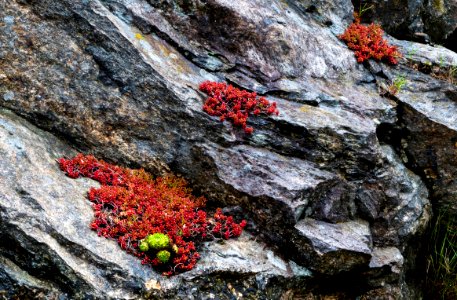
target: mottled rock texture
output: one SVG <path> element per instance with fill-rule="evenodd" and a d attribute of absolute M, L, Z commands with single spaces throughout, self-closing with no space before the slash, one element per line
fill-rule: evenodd
<path fill-rule="evenodd" d="M 299 282 L 298 278 L 310 278 L 311 272 L 291 261 L 280 258 L 263 244 L 258 242 L 249 234 L 222 244 L 205 245 L 202 250 L 202 257 L 196 269 L 169 279 L 153 271 L 150 267 L 142 266 L 139 260 L 121 250 L 116 242 L 99 237 L 88 226 L 93 216 L 91 205 L 85 196 L 90 186 L 97 186 L 97 182 L 86 179 L 73 180 L 62 175 L 56 162 L 57 158 L 76 153 L 70 147 L 50 134 L 39 129 L 8 111 L 1 109 L 0 114 L 0 179 L 0 192 L 0 290 L 5 298 L 33 296 L 47 299 L 60 298 L 65 299 L 100 298 L 129 299 L 141 296 L 174 297 L 208 297 L 217 290 L 226 295 L 241 293 L 254 297 L 266 297 L 266 293 L 277 293 Z M 227 284 L 234 284 L 238 281 L 246 284 L 235 287 L 236 292 L 227 288 Z"/>
<path fill-rule="evenodd" d="M 372 0 L 364 1 L 356 0 L 352 2 L 357 8 L 361 7 L 370 8 L 363 15 L 363 19 L 367 21 L 374 21 L 381 24 L 386 31 L 399 38 L 427 42 L 442 44 L 455 51 L 457 50 L 457 1 L 453 0 L 390 0 L 384 1 Z"/>
<path fill-rule="evenodd" d="M 337 37 L 351 21 L 353 8 L 349 1 L 212 0 L 208 1 L 84 0 L 13 0 L 0 2 L 0 106 L 7 109 L 0 114 L 1 179 L 0 184 L 0 226 L 2 234 L 0 253 L 0 288 L 10 295 L 32 292 L 71 298 L 94 297 L 133 298 L 144 297 L 177 298 L 246 297 L 272 299 L 283 297 L 314 299 L 321 297 L 399 299 L 420 297 L 421 287 L 410 277 L 431 212 L 431 205 L 456 207 L 454 171 L 456 134 L 455 125 L 457 88 L 445 71 L 457 62 L 457 54 L 445 49 L 391 39 L 405 55 L 397 68 L 375 63 L 357 64 L 353 54 Z M 145 168 L 156 174 L 171 170 L 189 179 L 196 193 L 204 194 L 214 203 L 246 215 L 251 233 L 222 245 L 205 245 L 198 269 L 166 280 L 123 252 L 112 242 L 102 239 L 88 229 L 91 211 L 83 193 L 92 182 L 68 180 L 57 169 L 55 158 L 78 151 L 89 152 L 117 164 Z M 197 87 L 204 80 L 224 81 L 260 93 L 277 102 L 281 115 L 254 119 L 248 124 L 256 129 L 251 136 L 202 112 L 204 97 Z M 408 83 L 394 96 L 384 92 L 398 77 L 405 77 Z"/>

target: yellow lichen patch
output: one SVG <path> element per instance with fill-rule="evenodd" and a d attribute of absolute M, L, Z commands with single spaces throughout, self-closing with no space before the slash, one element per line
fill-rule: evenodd
<path fill-rule="evenodd" d="M 433 4 L 434 9 L 436 9 L 440 14 L 441 12 L 441 14 L 446 12 L 446 7 L 445 9 L 444 1 L 442 0 L 434 0 L 432 4 Z"/>
<path fill-rule="evenodd" d="M 333 119 L 337 118 L 339 117 L 331 112 L 330 112 L 318 107 L 309 105 L 304 105 L 299 108 L 299 109 L 301 112 L 311 114 L 322 117 L 325 117 Z"/>
<path fill-rule="evenodd" d="M 165 42 L 152 38 L 152 36 L 147 36 L 145 39 L 153 49 L 157 52 L 159 57 L 164 57 L 170 59 L 169 66 L 168 70 L 169 74 L 176 72 L 176 76 L 180 74 L 192 74 L 193 72 L 188 63 L 185 59 L 182 59 L 178 53 L 174 51 L 174 49 Z"/>
<path fill-rule="evenodd" d="M 158 49 L 163 55 L 163 56 L 167 57 L 171 55 L 172 54 L 172 50 L 168 47 L 162 43 L 161 42 L 157 42 L 159 43 L 156 43 L 156 45 Z"/>
<path fill-rule="evenodd" d="M 311 106 L 307 105 L 304 105 L 302 106 L 298 109 L 302 112 L 308 112 L 310 110 Z"/>
<path fill-rule="evenodd" d="M 138 33 L 137 33 L 134 35 L 136 39 L 140 40 L 144 40 L 144 36 L 142 34 Z"/>
<path fill-rule="evenodd" d="M 333 123 L 345 126 L 351 126 L 351 123 L 344 117 L 322 108 L 314 106 L 308 105 L 302 105 L 297 109 L 300 113 L 300 118 L 304 118 L 310 122 L 321 125 L 326 126 L 325 124 Z"/>

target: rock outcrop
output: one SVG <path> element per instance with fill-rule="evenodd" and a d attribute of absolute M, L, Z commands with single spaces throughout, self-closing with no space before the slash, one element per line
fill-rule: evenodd
<path fill-rule="evenodd" d="M 218 292 L 228 295 L 242 293 L 246 296 L 264 296 L 267 292 L 275 294 L 289 285 L 297 284 L 299 278 L 310 278 L 311 272 L 291 261 L 281 259 L 263 244 L 258 242 L 248 233 L 236 240 L 231 240 L 221 244 L 208 244 L 203 247 L 202 258 L 194 270 L 168 279 L 153 271 L 150 267 L 142 266 L 140 261 L 121 250 L 116 242 L 99 237 L 88 226 L 93 216 L 91 205 L 85 196 L 90 186 L 97 186 L 97 182 L 86 179 L 73 180 L 63 175 L 56 163 L 57 158 L 76 153 L 70 147 L 53 136 L 35 127 L 8 111 L 0 110 L 0 152 L 1 156 L 0 209 L 1 222 L 0 227 L 0 289 L 7 299 L 17 297 L 57 298 L 62 299 L 99 298 L 131 299 L 141 296 L 210 298 L 210 294 Z M 243 286 L 237 286 L 232 290 L 226 286 L 231 283 Z"/>
<path fill-rule="evenodd" d="M 381 23 L 387 32 L 399 38 L 419 41 L 424 42 L 442 44 L 456 52 L 457 32 L 457 3 L 453 0 L 425 0 L 403 1 L 389 1 L 353 1 L 356 7 L 368 8 L 363 15 L 364 19 Z"/>
<path fill-rule="evenodd" d="M 36 0 L 14 0 L 0 3 L 0 106 L 7 109 L 0 114 L 1 179 L 0 184 L 0 225 L 3 242 L 0 247 L 0 288 L 10 295 L 28 293 L 69 297 L 109 297 L 113 298 L 166 297 L 227 298 L 245 296 L 270 299 L 285 297 L 386 297 L 411 299 L 421 294 L 416 282 L 405 275 L 414 265 L 422 237 L 431 214 L 431 204 L 452 206 L 457 212 L 453 176 L 456 136 L 454 126 L 456 87 L 446 72 L 457 60 L 457 54 L 445 49 L 391 39 L 405 55 L 397 68 L 375 63 L 357 64 L 353 54 L 337 37 L 351 21 L 353 8 L 349 1 L 256 1 Z M 206 195 L 211 201 L 241 211 L 250 219 L 250 234 L 222 245 L 205 245 L 198 268 L 170 279 L 164 278 L 121 251 L 114 242 L 99 238 L 88 227 L 92 213 L 83 193 L 92 182 L 65 178 L 57 169 L 55 158 L 75 153 L 76 149 L 123 165 L 143 167 L 156 174 L 171 170 L 188 178 L 196 192 Z M 255 130 L 251 136 L 202 112 L 203 95 L 197 87 L 204 80 L 224 81 L 260 93 L 277 102 L 281 115 L 250 120 Z M 399 76 L 407 78 L 407 84 L 397 95 L 386 95 L 383 90 Z"/>

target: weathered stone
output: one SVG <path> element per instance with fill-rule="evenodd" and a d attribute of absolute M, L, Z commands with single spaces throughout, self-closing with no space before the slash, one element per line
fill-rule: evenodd
<path fill-rule="evenodd" d="M 49 295 L 135 297 L 143 293 L 160 298 L 222 298 L 239 297 L 238 292 L 257 299 L 294 296 L 355 298 L 364 295 L 394 295 L 408 299 L 410 289 L 405 278 L 405 265 L 411 257 L 406 250 L 411 240 L 422 235 L 430 214 L 428 194 L 419 177 L 407 169 L 405 165 L 424 178 L 435 201 L 456 204 L 454 198 L 440 195 L 452 192 L 452 147 L 442 147 L 444 138 L 454 140 L 452 105 L 455 94 L 454 86 L 414 70 L 414 64 L 451 67 L 455 56 L 445 49 L 397 41 L 406 59 L 395 69 L 381 63 L 357 64 L 353 53 L 336 37 L 350 21 L 353 6 L 347 1 L 243 1 L 47 0 L 14 0 L 0 3 L 0 106 L 8 108 L 35 124 L 60 136 L 80 150 L 123 165 L 143 167 L 156 174 L 170 170 L 181 174 L 189 180 L 197 193 L 205 194 L 212 202 L 239 207 L 249 219 L 250 224 L 271 244 L 272 250 L 265 250 L 263 242 L 254 242 L 248 234 L 237 241 L 203 247 L 201 263 L 192 271 L 170 279 L 163 278 L 123 252 L 113 242 L 98 238 L 86 227 L 92 214 L 83 194 L 90 182 L 69 180 L 58 171 L 54 161 L 59 156 L 73 153 L 72 149 L 48 135 L 40 139 L 20 128 L 33 128 L 9 114 L 2 114 L 0 126 L 4 135 L 0 143 L 7 154 L 0 164 L 4 165 L 0 197 L 3 233 L 13 246 L 0 246 L 1 278 L 8 277 L 6 290 L 19 292 L 14 285 L 22 275 L 27 289 L 45 290 Z M 263 94 L 279 104 L 280 116 L 254 118 L 248 122 L 256 129 L 251 136 L 202 112 L 203 97 L 197 86 L 204 80 L 226 81 Z M 380 86 L 390 84 L 401 75 L 407 75 L 407 85 L 390 99 L 380 96 Z M 430 165 L 441 179 L 425 179 Z M 430 164 L 430 154 L 438 153 L 439 164 Z M 338 282 L 334 291 L 325 291 L 325 287 Z M 15 130 L 22 132 L 23 139 L 10 134 Z M 57 274 L 54 279 L 45 276 L 51 270 Z M 403 257 L 405 264 L 400 263 L 395 247 Z M 80 195 L 69 203 L 68 195 Z M 380 143 L 392 144 L 396 152 Z M 408 57 L 408 47 L 417 50 Z M 58 216 L 68 214 L 63 223 Z M 343 280 L 348 273 L 353 282 Z"/>
<path fill-rule="evenodd" d="M 440 71 L 446 71 L 451 67 L 455 67 L 457 64 L 457 53 L 451 51 L 444 47 L 437 45 L 431 46 L 404 40 L 398 40 L 389 36 L 389 43 L 398 47 L 407 63 L 412 64 L 427 71 L 424 67 L 429 67 L 428 73 L 430 73 L 434 67 L 442 70 Z"/>
<path fill-rule="evenodd" d="M 217 167 L 219 178 L 237 190 L 248 195 L 264 199 L 265 203 L 264 209 L 271 209 L 269 222 L 277 221 L 293 224 L 299 220 L 308 204 L 313 198 L 317 190 L 328 190 L 327 186 L 340 181 L 334 174 L 320 170 L 313 164 L 303 160 L 279 155 L 266 150 L 245 146 L 236 146 L 226 150 L 215 151 L 209 148 L 205 153 L 212 158 Z M 276 207 L 269 207 L 269 202 L 273 206 L 276 202 Z"/>
<path fill-rule="evenodd" d="M 248 233 L 236 240 L 227 241 L 222 244 L 207 244 L 201 249 L 202 259 L 194 270 L 169 279 L 154 272 L 150 267 L 142 266 L 138 259 L 125 253 L 114 241 L 99 237 L 89 227 L 93 214 L 90 202 L 84 197 L 90 186 L 98 185 L 94 181 L 86 179 L 73 180 L 63 175 L 56 161 L 60 156 L 73 154 L 74 150 L 51 135 L 29 124 L 8 111 L 0 110 L 0 153 L 2 157 L 0 164 L 0 260 L 0 290 L 6 290 L 7 297 L 36 294 L 43 298 L 56 297 L 67 299 L 94 297 L 105 297 L 119 299 L 131 299 L 146 293 L 172 296 L 181 293 L 192 295 L 193 289 L 199 287 L 196 281 L 211 277 L 215 274 L 234 273 L 248 280 L 252 279 L 257 284 L 250 287 L 261 294 L 271 287 L 271 280 L 286 278 L 303 278 L 312 274 L 304 268 L 280 258 L 263 244 L 256 241 Z M 221 282 L 213 284 L 220 287 L 228 283 L 226 276 L 222 276 Z M 204 289 L 194 293 L 205 296 Z M 184 281 L 192 281 L 193 285 L 183 285 Z"/>
<path fill-rule="evenodd" d="M 334 224 L 324 222 L 311 219 L 304 219 L 296 224 L 295 227 L 299 232 L 299 234 L 305 237 L 309 242 L 309 247 L 304 247 L 303 251 L 311 250 L 310 257 L 310 263 L 313 269 L 317 270 L 322 273 L 331 274 L 336 272 L 347 271 L 362 266 L 367 265 L 370 260 L 372 249 L 371 235 L 368 223 L 361 221 L 356 221 Z"/>
<path fill-rule="evenodd" d="M 369 264 L 369 268 L 380 268 L 385 266 L 389 266 L 394 273 L 400 273 L 404 260 L 402 255 L 398 248 L 392 247 L 381 248 L 375 247 L 373 250 L 373 255 Z"/>
<path fill-rule="evenodd" d="M 354 1 L 356 7 L 362 6 L 371 7 L 363 14 L 363 18 L 368 21 L 375 21 L 382 24 L 383 28 L 390 34 L 402 39 L 411 39 L 423 42 L 433 42 L 443 44 L 455 51 L 456 47 L 455 43 L 456 39 L 457 19 L 457 3 L 453 0 L 429 0 L 397 1 L 390 0 L 388 1 Z"/>
<path fill-rule="evenodd" d="M 7 295 L 34 295 L 38 298 L 55 297 L 65 298 L 91 297 L 110 297 L 118 299 L 134 298 L 143 293 L 149 297 L 192 297 L 207 299 L 215 295 L 224 299 L 224 293 L 250 295 L 254 297 L 262 297 L 268 293 L 283 293 L 288 290 L 300 293 L 301 289 L 294 285 L 299 283 L 303 289 L 316 286 L 311 272 L 291 261 L 286 261 L 278 257 L 263 244 L 255 241 L 247 233 L 237 240 L 228 241 L 223 244 L 206 244 L 201 251 L 202 259 L 194 270 L 168 279 L 155 273 L 149 268 L 141 265 L 137 259 L 124 253 L 114 242 L 98 237 L 88 226 L 92 217 L 92 208 L 84 196 L 89 187 L 97 183 L 86 179 L 73 180 L 65 177 L 59 169 L 55 160 L 62 155 L 72 155 L 74 151 L 51 135 L 36 128 L 7 111 L 2 110 L 0 116 L 0 150 L 3 158 L 1 165 L 0 205 L 2 237 L 0 249 L 0 275 L 3 279 L 0 288 L 7 290 Z M 344 252 L 356 252 L 365 260 L 371 252 L 367 223 L 353 222 L 338 225 L 308 220 L 297 223 L 297 228 L 311 239 L 317 252 L 324 256 L 319 260 L 329 272 L 352 267 L 349 263 L 354 256 Z M 231 282 L 239 284 L 236 288 L 230 288 Z M 324 230 L 311 231 L 322 226 Z M 50 271 L 53 276 L 46 276 Z"/>
<path fill-rule="evenodd" d="M 392 300 L 401 299 L 402 297 L 402 292 L 400 288 L 396 286 L 388 285 L 382 288 L 374 289 L 361 296 L 360 300 L 387 300 L 385 299 Z"/>
<path fill-rule="evenodd" d="M 318 189 L 317 195 L 314 197 L 313 204 L 308 209 L 310 217 L 321 220 L 335 223 L 338 222 L 343 222 L 347 220 L 352 219 L 356 216 L 356 206 L 354 201 L 355 193 L 352 189 L 352 187 L 340 182 L 339 183 L 335 183 L 325 189 Z"/>
<path fill-rule="evenodd" d="M 391 147 L 387 146 L 382 146 L 389 166 L 377 177 L 385 179 L 385 185 L 383 188 L 384 200 L 378 204 L 382 206 L 383 210 L 377 213 L 377 217 L 373 223 L 372 228 L 373 239 L 375 244 L 381 246 L 401 246 L 405 240 L 425 230 L 431 215 L 431 208 L 428 199 L 428 192 L 424 185 L 418 176 L 414 174 L 403 165 Z"/>
<path fill-rule="evenodd" d="M 357 197 L 356 202 L 359 215 L 366 219 L 371 221 L 376 219 L 380 212 L 380 208 L 383 201 L 383 197 L 381 188 L 374 186 L 366 186 L 366 187 L 357 192 Z"/>
<path fill-rule="evenodd" d="M 437 204 L 437 208 L 448 207 L 452 212 L 457 213 L 457 204 L 454 181 L 456 165 L 455 143 L 457 139 L 456 133 L 456 104 L 457 86 L 455 85 L 456 75 L 452 73 L 453 68 L 457 63 L 457 54 L 442 47 L 436 48 L 425 45 L 404 42 L 394 41 L 405 53 L 408 49 L 412 49 L 411 55 L 407 55 L 408 64 L 414 64 L 419 70 L 423 70 L 424 66 L 430 66 L 424 70 L 434 76 L 428 76 L 417 70 L 404 67 L 400 69 L 385 72 L 391 81 L 403 75 L 407 81 L 406 85 L 402 88 L 396 96 L 398 103 L 397 109 L 398 115 L 397 125 L 382 134 L 382 138 L 395 145 L 404 163 L 422 177 L 430 190 L 431 197 Z"/>

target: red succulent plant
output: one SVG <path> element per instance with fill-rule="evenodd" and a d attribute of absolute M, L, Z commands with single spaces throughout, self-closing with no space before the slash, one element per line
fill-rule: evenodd
<path fill-rule="evenodd" d="M 142 264 L 148 264 L 162 271 L 165 276 L 192 269 L 195 265 L 200 256 L 197 250 L 196 244 L 217 237 L 226 239 L 239 236 L 246 224 L 244 220 L 239 223 L 235 222 L 232 216 L 225 216 L 219 208 L 212 218 L 208 218 L 206 212 L 201 209 L 205 204 L 205 198 L 193 196 L 184 179 L 173 176 L 169 176 L 154 178 L 143 169 L 135 170 L 112 165 L 89 155 L 78 154 L 73 159 L 66 159 L 62 158 L 58 160 L 61 169 L 71 178 L 86 177 L 96 180 L 101 184 L 101 188 L 91 188 L 88 193 L 88 198 L 92 203 L 95 217 L 90 226 L 100 236 L 116 239 L 122 249 L 142 259 Z M 170 258 L 165 261 L 153 251 L 141 251 L 139 246 L 143 239 L 154 233 L 166 234 L 170 241 L 169 249 L 161 253 L 170 252 Z"/>
<path fill-rule="evenodd" d="M 203 107 L 203 110 L 211 116 L 218 116 L 221 121 L 228 120 L 236 126 L 242 127 L 247 134 L 251 134 L 254 129 L 246 124 L 250 115 L 257 115 L 264 114 L 269 115 L 274 114 L 278 115 L 279 113 L 276 102 L 271 103 L 264 97 L 258 97 L 255 92 L 250 92 L 236 88 L 225 83 L 206 81 L 200 84 L 199 89 L 208 95 Z"/>
<path fill-rule="evenodd" d="M 360 18 L 356 15 L 355 22 L 350 25 L 343 34 L 337 36 L 346 43 L 350 49 L 354 51 L 358 62 L 361 63 L 368 59 L 373 58 L 379 61 L 384 61 L 390 64 L 394 65 L 398 63 L 398 59 L 401 55 L 396 46 L 390 46 L 387 41 L 383 37 L 383 31 L 380 25 L 373 23 L 367 26 L 360 23 Z"/>

